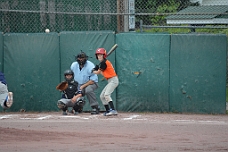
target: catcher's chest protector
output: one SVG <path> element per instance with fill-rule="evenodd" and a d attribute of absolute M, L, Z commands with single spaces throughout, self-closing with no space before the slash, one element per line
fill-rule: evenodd
<path fill-rule="evenodd" d="M 77 91 L 78 90 L 78 86 L 76 82 L 72 83 L 68 83 L 68 87 L 65 91 L 68 98 L 69 99 L 73 98 L 73 97 Z"/>

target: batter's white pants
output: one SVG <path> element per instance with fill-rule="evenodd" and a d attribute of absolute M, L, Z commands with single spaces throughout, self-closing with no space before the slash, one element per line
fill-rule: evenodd
<path fill-rule="evenodd" d="M 117 76 L 113 77 L 107 80 L 108 82 L 109 83 L 105 86 L 100 95 L 100 98 L 103 104 L 104 105 L 108 105 L 109 100 L 110 101 L 113 101 L 111 97 L 111 95 L 115 89 L 119 84 L 119 81 Z"/>

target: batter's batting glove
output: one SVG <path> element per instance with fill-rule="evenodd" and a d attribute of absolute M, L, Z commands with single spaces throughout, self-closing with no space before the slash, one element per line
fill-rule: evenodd
<path fill-rule="evenodd" d="M 93 73 L 93 71 L 98 71 L 99 67 L 99 65 L 97 65 L 92 69 L 91 73 Z"/>
<path fill-rule="evenodd" d="M 96 71 L 99 69 L 99 65 L 97 65 L 94 67 L 94 71 L 95 69 Z"/>

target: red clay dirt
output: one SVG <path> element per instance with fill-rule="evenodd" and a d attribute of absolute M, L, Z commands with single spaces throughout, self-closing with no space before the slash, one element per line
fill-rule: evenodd
<path fill-rule="evenodd" d="M 121 113 L 117 116 L 104 117 L 103 114 L 95 115 L 90 115 L 90 113 L 83 113 L 75 116 L 71 114 L 63 117 L 60 112 L 40 113 L 9 113 L 0 113 L 0 152 L 61 152 L 65 151 L 70 152 L 126 152 L 134 152 L 138 151 L 147 152 L 151 151 L 162 152 L 176 152 L 180 151 L 187 152 L 200 152 L 204 151 L 211 152 L 228 152 L 228 115 L 208 115 L 186 114 L 169 114 L 147 113 Z"/>

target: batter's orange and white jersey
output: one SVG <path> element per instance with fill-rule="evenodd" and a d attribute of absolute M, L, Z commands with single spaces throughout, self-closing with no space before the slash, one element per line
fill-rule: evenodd
<path fill-rule="evenodd" d="M 106 60 L 105 62 L 107 67 L 105 68 L 107 69 L 102 70 L 103 76 L 107 79 L 117 76 L 117 75 L 114 68 L 112 64 L 109 60 Z"/>

